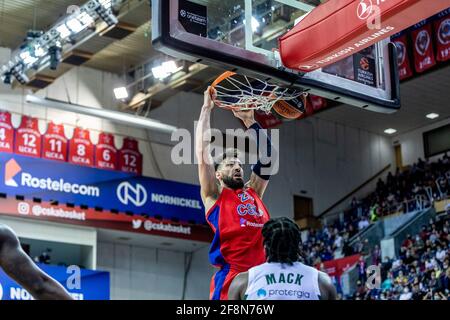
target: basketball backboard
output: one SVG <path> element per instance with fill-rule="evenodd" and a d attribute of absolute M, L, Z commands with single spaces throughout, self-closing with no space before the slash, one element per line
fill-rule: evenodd
<path fill-rule="evenodd" d="M 327 67 L 310 72 L 304 73 L 289 69 L 283 66 L 278 49 L 278 39 L 298 23 L 322 1 L 318 0 L 152 0 L 152 38 L 154 47 L 171 56 L 204 64 L 219 66 L 228 70 L 284 85 L 302 89 L 309 93 L 370 110 L 387 113 L 395 112 L 400 106 L 398 77 L 395 46 L 387 39 L 360 52 Z"/>

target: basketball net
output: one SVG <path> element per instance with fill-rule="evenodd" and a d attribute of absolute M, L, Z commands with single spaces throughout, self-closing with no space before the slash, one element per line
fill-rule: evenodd
<path fill-rule="evenodd" d="M 286 88 L 271 84 L 259 79 L 253 78 L 243 75 L 237 75 L 232 72 L 226 72 L 218 77 L 211 87 L 215 89 L 212 99 L 218 107 L 234 110 L 244 111 L 247 110 L 260 110 L 268 114 L 276 103 L 280 101 L 288 101 L 298 98 L 304 94 L 303 91 Z"/>

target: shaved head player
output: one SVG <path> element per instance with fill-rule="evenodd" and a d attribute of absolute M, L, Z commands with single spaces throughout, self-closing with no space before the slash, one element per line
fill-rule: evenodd
<path fill-rule="evenodd" d="M 209 88 L 204 94 L 204 102 L 196 130 L 196 151 L 202 200 L 205 206 L 207 222 L 211 227 L 215 235 L 209 252 L 210 262 L 219 269 L 211 280 L 210 291 L 210 300 L 228 300 L 228 287 L 236 275 L 264 262 L 265 258 L 261 232 L 263 225 L 270 219 L 269 214 L 261 199 L 268 184 L 269 178 L 265 169 L 271 168 L 271 163 L 262 164 L 260 160 L 253 166 L 250 180 L 245 185 L 244 180 L 244 172 L 236 151 L 227 151 L 212 162 L 209 146 L 209 140 L 205 136 L 210 128 L 210 118 L 214 105 L 210 94 L 215 94 L 214 90 Z M 275 150 L 272 148 L 270 139 L 254 119 L 254 111 L 233 111 L 234 115 L 243 121 L 246 127 L 255 133 L 258 151 L 261 143 L 266 145 L 268 159 L 274 159 Z"/>
<path fill-rule="evenodd" d="M 44 300 L 73 300 L 69 293 L 57 282 L 42 271 L 34 263 L 21 248 L 18 238 L 11 229 L 4 225 L 0 225 L 0 266 L 6 274 L 30 293 L 35 299 Z"/>

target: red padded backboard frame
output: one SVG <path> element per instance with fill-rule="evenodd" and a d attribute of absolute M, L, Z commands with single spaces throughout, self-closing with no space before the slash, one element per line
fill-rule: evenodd
<path fill-rule="evenodd" d="M 282 61 L 285 67 L 304 72 L 312 71 L 329 65 L 368 47 L 435 14 L 450 7 L 450 0 L 331 0 L 314 9 L 299 23 L 290 31 L 278 39 Z M 380 21 L 379 27 L 375 24 Z"/>

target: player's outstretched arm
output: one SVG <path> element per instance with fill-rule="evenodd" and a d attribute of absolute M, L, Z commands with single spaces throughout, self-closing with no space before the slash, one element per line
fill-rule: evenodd
<path fill-rule="evenodd" d="M 10 228 L 0 225 L 0 267 L 4 270 L 6 274 L 28 291 L 35 299 L 46 300 L 74 300 L 65 289 L 61 285 L 39 269 L 21 248 L 18 238 Z"/>
<path fill-rule="evenodd" d="M 258 156 L 259 154 L 258 161 L 252 168 L 253 172 L 247 185 L 250 187 L 262 198 L 268 184 L 271 174 L 271 169 L 273 165 L 273 160 L 278 161 L 275 148 L 273 148 L 271 141 L 266 131 L 254 120 L 254 110 L 238 111 L 232 110 L 235 116 L 243 121 L 244 125 L 255 134 Z M 264 161 L 260 158 L 262 149 L 264 154 L 267 159 Z"/>
<path fill-rule="evenodd" d="M 245 294 L 248 284 L 248 272 L 244 272 L 239 274 L 235 277 L 230 285 L 230 287 L 228 293 L 228 300 L 245 300 Z"/>
<path fill-rule="evenodd" d="M 204 101 L 196 130 L 196 154 L 198 162 L 198 171 L 201 190 L 201 196 L 206 209 L 207 211 L 212 206 L 218 194 L 218 187 L 216 183 L 214 166 L 209 147 L 211 135 L 208 131 L 210 130 L 210 120 L 211 112 L 214 107 L 214 103 L 211 97 L 211 92 L 213 92 L 209 86 L 208 88 L 204 93 Z"/>
<path fill-rule="evenodd" d="M 325 273 L 319 271 L 319 287 L 321 295 L 320 299 L 323 300 L 336 300 L 337 296 L 337 293 L 335 288 L 332 282 L 330 277 Z"/>

